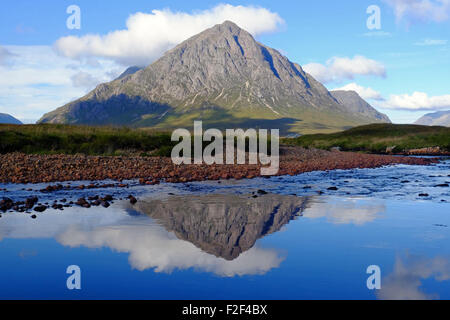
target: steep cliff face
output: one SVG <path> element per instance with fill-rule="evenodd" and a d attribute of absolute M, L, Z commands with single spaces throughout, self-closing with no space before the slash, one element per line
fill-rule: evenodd
<path fill-rule="evenodd" d="M 257 240 L 267 235 L 275 232 L 290 221 L 301 214 L 309 201 L 305 198 L 268 194 L 257 198 L 241 195 L 174 196 L 164 200 L 141 201 L 136 205 L 139 211 L 155 219 L 169 231 L 175 233 L 177 237 L 190 242 L 204 251 L 227 260 L 232 260 L 236 258 L 242 253 L 252 248 Z"/>
<path fill-rule="evenodd" d="M 39 122 L 60 123 L 108 124 L 120 124 L 166 128 L 192 124 L 192 119 L 202 120 L 208 124 L 220 127 L 238 123 L 243 127 L 272 127 L 281 126 L 283 131 L 296 131 L 296 124 L 304 128 L 339 128 L 382 121 L 372 114 L 355 112 L 350 108 L 338 102 L 326 88 L 303 70 L 299 65 L 292 62 L 277 51 L 258 42 L 250 34 L 233 23 L 228 21 L 203 32 L 187 40 L 168 52 L 158 60 L 144 69 L 130 68 L 115 81 L 100 85 L 86 96 L 44 116 Z"/>

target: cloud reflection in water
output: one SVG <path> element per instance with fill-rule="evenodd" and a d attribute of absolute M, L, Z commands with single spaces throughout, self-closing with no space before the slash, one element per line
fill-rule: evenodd
<path fill-rule="evenodd" d="M 439 299 L 439 295 L 432 293 L 427 293 L 421 288 L 423 280 L 433 280 L 441 282 L 450 280 L 450 257 L 438 256 L 431 258 L 421 256 L 407 255 L 405 258 L 397 257 L 395 263 L 393 272 L 382 279 L 382 287 L 376 296 L 380 299 L 385 300 L 422 300 Z"/>

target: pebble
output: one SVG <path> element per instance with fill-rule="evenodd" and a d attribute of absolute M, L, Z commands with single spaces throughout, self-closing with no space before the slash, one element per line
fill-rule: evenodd
<path fill-rule="evenodd" d="M 133 205 L 137 203 L 137 199 L 133 196 L 130 195 L 129 198 L 131 204 Z"/>
<path fill-rule="evenodd" d="M 36 206 L 34 209 L 34 211 L 39 212 L 44 212 L 47 208 L 48 207 L 41 205 L 43 206 Z"/>

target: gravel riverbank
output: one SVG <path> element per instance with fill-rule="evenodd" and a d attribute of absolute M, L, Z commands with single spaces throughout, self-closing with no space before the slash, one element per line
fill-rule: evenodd
<path fill-rule="evenodd" d="M 43 183 L 73 181 L 96 181 L 109 179 L 118 181 L 134 179 L 139 179 L 141 184 L 156 184 L 163 181 L 170 182 L 184 182 L 229 179 L 250 179 L 260 176 L 260 165 L 174 165 L 170 158 L 158 157 L 112 157 L 73 155 L 28 155 L 20 153 L 0 154 L 0 183 Z M 333 152 L 305 149 L 298 147 L 282 147 L 280 151 L 280 169 L 278 175 L 296 175 L 304 172 L 359 168 L 373 168 L 396 164 L 426 165 L 439 161 L 434 159 L 381 155 L 376 155 L 346 152 Z"/>

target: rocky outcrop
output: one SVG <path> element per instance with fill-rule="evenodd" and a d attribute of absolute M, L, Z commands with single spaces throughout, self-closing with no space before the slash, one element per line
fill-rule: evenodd
<path fill-rule="evenodd" d="M 425 147 L 427 148 L 414 149 L 410 149 L 405 151 L 405 154 L 412 155 L 441 155 L 450 154 L 440 149 L 440 147 Z"/>

